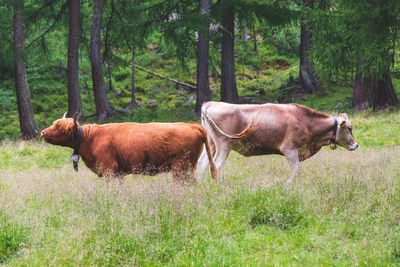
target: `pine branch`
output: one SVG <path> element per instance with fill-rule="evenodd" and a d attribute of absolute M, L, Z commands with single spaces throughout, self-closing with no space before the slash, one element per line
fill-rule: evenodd
<path fill-rule="evenodd" d="M 103 55 L 103 63 L 105 62 L 106 56 L 107 55 L 109 51 L 108 40 L 110 26 L 113 16 L 115 8 L 114 3 L 114 1 L 112 0 L 111 3 L 111 13 L 108 21 L 106 26 L 105 41 L 104 40 L 105 47 Z"/>
<path fill-rule="evenodd" d="M 125 26 L 124 20 L 120 13 L 119 13 L 117 8 L 115 6 L 114 1 L 111 1 L 112 9 L 116 11 L 117 16 L 121 22 L 123 26 L 124 24 Z M 124 39 L 129 50 L 131 50 L 131 49 L 128 39 L 125 29 L 124 25 L 122 28 L 123 35 L 124 37 Z"/>
<path fill-rule="evenodd" d="M 49 0 L 45 2 L 43 6 L 42 6 L 28 17 L 28 21 L 31 21 L 37 17 L 42 11 L 43 10 L 47 8 L 47 7 L 51 7 L 52 9 L 53 5 L 58 1 L 51 0 Z"/>
<path fill-rule="evenodd" d="M 42 38 L 49 32 L 53 29 L 57 22 L 60 20 L 61 16 L 65 9 L 68 3 L 68 1 L 66 1 L 61 8 L 54 21 L 53 24 L 40 35 L 31 42 L 26 48 L 28 48 L 34 44 L 36 42 Z"/>

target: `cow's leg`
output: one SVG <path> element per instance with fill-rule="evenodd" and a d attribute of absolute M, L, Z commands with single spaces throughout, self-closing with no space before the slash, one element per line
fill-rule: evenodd
<path fill-rule="evenodd" d="M 117 177 L 117 179 L 119 183 L 119 185 L 122 185 L 124 182 L 124 175 L 120 174 L 118 174 Z"/>
<path fill-rule="evenodd" d="M 118 175 L 118 163 L 115 161 L 111 161 L 104 164 L 105 163 L 100 163 L 98 169 L 99 167 L 99 173 L 101 173 L 101 176 L 108 185 L 114 178 L 119 178 Z"/>
<path fill-rule="evenodd" d="M 207 153 L 206 153 L 204 145 L 203 146 L 203 151 L 199 158 L 197 165 L 196 172 L 197 170 L 197 179 L 198 181 L 202 181 L 203 180 L 205 176 L 206 170 L 209 164 L 209 159 L 208 161 Z"/>
<path fill-rule="evenodd" d="M 228 143 L 224 143 L 220 142 L 218 146 L 216 146 L 216 151 L 213 159 L 217 169 L 218 169 L 218 173 L 219 181 L 222 181 L 223 179 L 223 175 L 222 173 L 223 167 L 226 161 L 230 151 L 230 146 Z"/>
<path fill-rule="evenodd" d="M 206 172 L 209 165 L 209 161 L 204 143 L 203 145 L 203 149 L 202 153 L 199 158 L 196 169 L 197 173 L 197 179 L 198 181 L 202 181 L 204 179 L 205 175 Z M 211 151 L 212 155 L 216 154 L 215 153 L 215 146 L 213 142 L 209 139 L 209 144 Z"/>
<path fill-rule="evenodd" d="M 177 171 L 173 171 L 172 173 L 174 182 L 177 183 L 181 183 L 179 184 L 183 183 L 183 174 L 181 172 Z"/>
<path fill-rule="evenodd" d="M 187 163 L 182 159 L 176 159 L 171 165 L 171 169 L 173 177 L 173 180 L 177 183 L 181 183 L 181 184 L 185 182 L 187 169 Z"/>
<path fill-rule="evenodd" d="M 185 180 L 184 180 L 186 184 L 190 185 L 195 184 L 196 180 L 195 181 L 194 176 L 193 170 L 192 168 L 188 168 L 190 169 L 188 170 L 184 173 Z"/>
<path fill-rule="evenodd" d="M 112 180 L 113 176 L 111 174 L 107 173 L 108 174 L 105 174 L 101 177 L 105 182 L 108 186 Z"/>
<path fill-rule="evenodd" d="M 300 163 L 297 149 L 292 149 L 285 152 L 284 153 L 285 157 L 286 157 L 290 164 L 292 169 L 292 173 L 291 178 L 286 182 L 288 183 L 292 183 L 295 176 L 297 172 L 300 168 Z"/>

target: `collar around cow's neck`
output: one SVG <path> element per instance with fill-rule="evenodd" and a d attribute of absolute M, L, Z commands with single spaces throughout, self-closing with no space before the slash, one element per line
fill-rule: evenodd
<path fill-rule="evenodd" d="M 75 141 L 74 154 L 75 154 L 79 155 L 80 143 L 81 143 L 83 127 L 81 126 L 79 126 L 78 131 L 78 133 L 75 139 Z"/>
<path fill-rule="evenodd" d="M 333 117 L 334 121 L 333 134 L 331 139 L 330 140 L 331 149 L 336 149 L 336 139 L 338 124 L 337 118 L 335 117 Z"/>
<path fill-rule="evenodd" d="M 75 171 L 78 171 L 79 156 L 79 152 L 82 136 L 83 127 L 81 126 L 79 126 L 78 131 L 78 133 L 75 139 L 74 138 L 75 144 L 74 151 L 71 156 L 71 161 L 73 162 L 73 166 Z"/>

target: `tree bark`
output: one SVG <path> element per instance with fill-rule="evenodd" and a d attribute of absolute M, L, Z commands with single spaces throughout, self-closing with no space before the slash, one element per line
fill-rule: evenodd
<path fill-rule="evenodd" d="M 225 11 L 223 15 L 223 24 L 222 47 L 222 56 L 221 79 L 221 101 L 232 103 L 238 103 L 238 95 L 236 81 L 235 77 L 234 54 L 234 6 L 232 3 Z"/>
<path fill-rule="evenodd" d="M 399 102 L 395 93 L 392 81 L 390 75 L 390 70 L 387 70 L 382 77 L 376 81 L 375 79 L 369 76 L 363 77 L 360 71 L 361 64 L 364 64 L 361 60 L 357 65 L 357 69 L 353 91 L 353 95 L 352 104 L 353 108 L 357 110 L 363 110 L 368 108 L 372 108 L 374 110 L 379 110 L 387 108 L 387 107 L 397 105 Z"/>
<path fill-rule="evenodd" d="M 253 37 L 254 46 L 254 50 L 256 53 L 257 54 L 258 54 L 257 41 L 257 34 L 255 25 L 253 22 L 253 31 L 254 39 Z"/>
<path fill-rule="evenodd" d="M 369 99 L 368 90 L 368 88 L 372 88 L 373 84 L 372 80 L 368 77 L 362 77 L 361 73 L 360 72 L 360 66 L 364 62 L 360 61 L 357 63 L 355 80 L 353 90 L 352 107 L 357 110 L 363 110 L 368 108 L 371 107 Z"/>
<path fill-rule="evenodd" d="M 303 17 L 301 22 L 300 55 L 300 66 L 299 77 L 301 86 L 305 92 L 314 93 L 318 86 L 318 79 L 315 73 L 315 69 L 313 61 L 309 58 L 309 52 L 312 46 L 312 35 L 310 31 L 311 26 L 312 22 Z M 303 5 L 312 9 L 314 9 L 314 0 L 303 0 Z"/>
<path fill-rule="evenodd" d="M 20 126 L 21 134 L 21 139 L 32 139 L 36 137 L 38 133 L 38 130 L 34 118 L 28 87 L 26 75 L 26 69 L 23 57 L 22 57 L 24 50 L 24 36 L 23 27 L 24 5 L 24 0 L 15 0 L 14 3 L 14 48 L 15 72 L 16 92 L 18 109 Z"/>
<path fill-rule="evenodd" d="M 97 117 L 99 122 L 103 121 L 106 118 L 111 115 L 107 95 L 105 89 L 105 85 L 102 67 L 101 52 L 100 35 L 102 20 L 102 16 L 104 4 L 104 0 L 95 0 L 94 3 L 92 21 L 90 32 L 91 33 L 90 42 L 90 52 L 91 58 L 92 76 L 93 88 L 95 101 Z"/>
<path fill-rule="evenodd" d="M 211 95 L 209 83 L 209 75 L 208 77 L 209 69 L 209 27 L 210 5 L 210 0 L 199 0 L 200 14 L 206 16 L 207 19 L 198 34 L 197 51 L 197 82 L 196 99 L 196 103 L 195 112 L 199 113 L 201 110 L 202 103 L 211 100 Z"/>
<path fill-rule="evenodd" d="M 68 49 L 68 112 L 68 116 L 73 117 L 77 111 L 79 113 L 78 118 L 82 115 L 82 104 L 80 96 L 79 79 L 79 64 L 78 60 L 79 40 L 79 34 L 80 24 L 79 20 L 80 4 L 79 0 L 69 0 L 69 26 Z"/>

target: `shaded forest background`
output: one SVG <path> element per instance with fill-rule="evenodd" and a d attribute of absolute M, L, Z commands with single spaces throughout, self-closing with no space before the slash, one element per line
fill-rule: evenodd
<path fill-rule="evenodd" d="M 190 1 L 180 0 L 148 1 L 134 0 L 99 0 L 13 1 L 8 0 L 0 2 L 0 115 L 0 138 L 35 138 L 39 131 L 66 112 L 71 116 L 79 111 L 80 121 L 94 122 L 139 121 L 198 121 L 198 112 L 202 102 L 212 100 L 236 103 L 280 103 L 297 102 L 323 111 L 352 112 L 356 110 L 376 111 L 397 106 L 400 87 L 399 56 L 396 50 L 399 46 L 400 2 L 393 0 L 360 2 L 349 0 L 323 1 L 305 0 L 301 1 L 209 0 Z"/>

